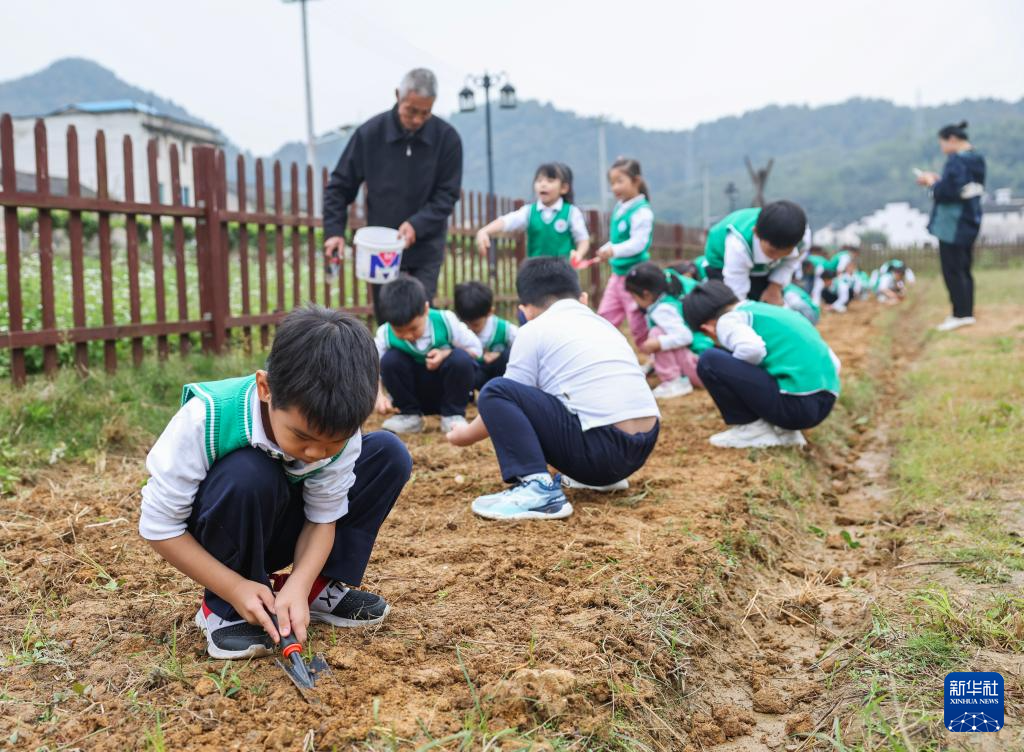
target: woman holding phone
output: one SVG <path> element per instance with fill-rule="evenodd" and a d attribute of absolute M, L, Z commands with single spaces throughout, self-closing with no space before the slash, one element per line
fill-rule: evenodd
<path fill-rule="evenodd" d="M 945 126 L 938 132 L 940 149 L 948 157 L 941 176 L 933 172 L 919 172 L 917 178 L 918 184 L 931 188 L 934 202 L 928 229 L 939 241 L 941 267 L 952 305 L 952 314 L 936 327 L 939 331 L 949 331 L 975 323 L 973 308 L 974 302 L 974 282 L 971 272 L 973 246 L 979 231 L 981 220 L 981 200 L 984 190 L 986 168 L 984 158 L 974 150 L 968 139 L 966 122 Z"/>

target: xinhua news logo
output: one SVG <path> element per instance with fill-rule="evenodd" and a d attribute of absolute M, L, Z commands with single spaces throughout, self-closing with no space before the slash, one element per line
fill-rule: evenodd
<path fill-rule="evenodd" d="M 1002 676 L 996 672 L 951 672 L 944 679 L 944 724 L 947 730 L 953 732 L 997 732 L 1004 726 L 1004 684 Z"/>

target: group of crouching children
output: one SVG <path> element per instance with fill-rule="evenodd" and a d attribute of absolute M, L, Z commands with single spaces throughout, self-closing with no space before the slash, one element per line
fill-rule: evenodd
<path fill-rule="evenodd" d="M 539 200 L 482 228 L 476 242 L 485 253 L 494 233 L 526 229 L 528 256 L 518 272 L 519 324 L 497 317 L 491 290 L 477 281 L 458 285 L 452 312 L 433 308 L 420 282 L 405 276 L 378 289 L 380 324 L 374 337 L 360 320 L 316 305 L 297 309 L 280 321 L 265 368 L 241 378 L 185 385 L 180 408 L 147 456 L 149 480 L 143 489 L 139 532 L 166 560 L 206 589 L 195 618 L 212 657 L 234 659 L 266 654 L 287 634 L 303 642 L 309 622 L 358 627 L 380 623 L 391 609 L 385 598 L 360 588 L 377 534 L 411 474 L 412 460 L 399 436 L 424 430 L 424 415 L 438 415 L 448 442 L 460 448 L 490 438 L 506 489 L 477 497 L 470 506 L 475 514 L 493 520 L 563 519 L 574 511 L 564 489 L 621 490 L 654 450 L 662 419 L 657 401 L 680 398 L 700 387 L 708 391 L 728 428 L 708 439 L 716 447 L 741 448 L 803 445 L 802 432 L 825 420 L 840 393 L 839 361 L 814 327 L 822 301 L 841 311 L 861 290 L 854 251 L 818 262 L 805 252 L 807 223 L 801 207 L 785 201 L 732 213 L 710 230 L 704 256 L 664 270 L 649 260 L 654 217 L 637 162 L 618 160 L 608 175 L 618 202 L 611 216 L 610 240 L 591 256 L 609 263 L 611 272 L 597 312 L 590 308 L 576 269 L 591 257 L 579 210 L 571 204 L 571 172 L 562 164 L 542 165 L 534 182 Z M 901 296 L 906 274 L 898 263 L 880 273 L 875 294 L 887 299 Z M 374 410 L 388 415 L 380 431 L 363 433 L 361 427 Z M 476 418 L 466 421 L 469 400 L 476 399 Z M 627 320 L 636 350 L 619 330 Z"/>

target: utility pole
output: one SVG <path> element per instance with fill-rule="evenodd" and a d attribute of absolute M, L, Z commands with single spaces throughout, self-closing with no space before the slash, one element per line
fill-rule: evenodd
<path fill-rule="evenodd" d="M 601 115 L 598 119 L 598 175 L 599 185 L 600 207 L 601 212 L 607 211 L 609 202 L 607 174 L 608 167 L 607 162 L 606 127 L 606 121 L 605 116 Z"/>
<path fill-rule="evenodd" d="M 287 3 L 297 2 L 300 4 L 303 48 L 306 121 L 306 155 L 307 163 L 312 169 L 314 177 L 313 181 L 314 191 L 314 206 L 318 206 L 320 190 L 317 169 L 313 120 L 310 61 L 308 35 L 307 6 L 308 0 L 283 0 Z"/>

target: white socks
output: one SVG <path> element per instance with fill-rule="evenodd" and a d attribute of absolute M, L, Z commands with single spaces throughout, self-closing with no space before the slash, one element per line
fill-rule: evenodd
<path fill-rule="evenodd" d="M 537 473 L 519 477 L 521 482 L 526 483 L 536 480 L 542 481 L 545 485 L 553 485 L 554 481 L 552 477 L 549 473 L 546 472 L 542 473 Z"/>

